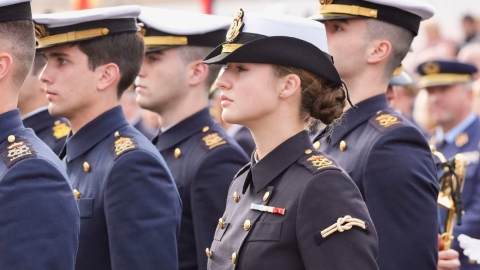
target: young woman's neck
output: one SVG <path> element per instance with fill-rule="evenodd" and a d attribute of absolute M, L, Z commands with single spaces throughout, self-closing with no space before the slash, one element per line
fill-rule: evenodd
<path fill-rule="evenodd" d="M 259 161 L 281 144 L 288 139 L 305 129 L 305 124 L 300 120 L 298 114 L 293 115 L 274 115 L 271 117 L 266 116 L 262 120 L 256 121 L 252 124 L 245 124 L 251 131 L 257 148 L 256 152 L 256 156 Z"/>

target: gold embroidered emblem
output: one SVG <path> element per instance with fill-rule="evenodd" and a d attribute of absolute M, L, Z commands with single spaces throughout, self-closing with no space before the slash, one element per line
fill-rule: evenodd
<path fill-rule="evenodd" d="M 35 36 L 37 39 L 41 39 L 49 36 L 49 34 L 46 30 L 45 26 L 41 25 L 35 24 Z"/>
<path fill-rule="evenodd" d="M 230 43 L 235 41 L 239 35 L 244 26 L 243 19 L 244 13 L 243 9 L 240 9 L 236 14 L 236 15 L 227 33 L 226 37 L 226 41 Z"/>
<path fill-rule="evenodd" d="M 126 151 L 127 150 L 136 148 L 135 147 L 135 146 L 131 140 L 130 138 L 126 138 L 122 137 L 115 141 L 115 152 L 117 156 Z"/>
<path fill-rule="evenodd" d="M 318 170 L 328 167 L 336 167 L 331 160 L 328 159 L 323 156 L 315 156 L 315 155 L 306 160 L 308 161 L 311 161 L 313 166 L 318 167 Z"/>
<path fill-rule="evenodd" d="M 424 64 L 422 68 L 424 73 L 427 74 L 436 74 L 440 72 L 440 65 L 438 63 L 434 62 L 428 62 Z"/>
<path fill-rule="evenodd" d="M 55 126 L 52 129 L 54 133 L 53 132 L 53 136 L 57 139 L 63 138 L 63 137 L 67 136 L 70 132 L 70 127 L 68 126 L 64 123 L 59 122 L 55 122 Z"/>
<path fill-rule="evenodd" d="M 398 118 L 393 116 L 389 114 L 383 114 L 376 118 L 375 120 L 378 121 L 381 126 L 386 127 L 387 127 L 400 123 L 400 121 L 398 121 Z"/>
<path fill-rule="evenodd" d="M 13 161 L 21 157 L 32 154 L 30 148 L 23 142 L 19 142 L 17 143 L 13 143 L 12 145 L 8 146 L 8 153 L 7 157 L 10 158 L 10 161 Z"/>
<path fill-rule="evenodd" d="M 209 147 L 209 149 L 212 149 L 220 145 L 226 144 L 226 141 L 216 133 L 213 133 L 203 137 L 203 141 L 204 141 L 207 147 Z"/>
<path fill-rule="evenodd" d="M 320 0 L 320 4 L 323 5 L 328 5 L 333 3 L 333 0 Z"/>

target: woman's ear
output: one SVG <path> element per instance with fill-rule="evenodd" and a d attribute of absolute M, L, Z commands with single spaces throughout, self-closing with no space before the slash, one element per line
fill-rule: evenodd
<path fill-rule="evenodd" d="M 120 78 L 120 73 L 119 68 L 116 64 L 112 63 L 108 63 L 108 64 L 101 66 L 97 67 L 96 71 L 100 72 L 99 73 L 99 77 L 100 77 L 97 83 L 97 89 L 100 91 L 107 89 L 117 82 Z"/>
<path fill-rule="evenodd" d="M 280 93 L 279 97 L 282 98 L 286 98 L 296 95 L 294 94 L 301 90 L 301 81 L 298 75 L 293 74 L 289 74 L 282 78 L 281 77 L 282 82 L 280 86 Z"/>

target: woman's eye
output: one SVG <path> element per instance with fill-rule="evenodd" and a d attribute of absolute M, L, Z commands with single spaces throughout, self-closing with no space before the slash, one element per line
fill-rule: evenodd
<path fill-rule="evenodd" d="M 247 69 L 241 66 L 237 66 L 238 71 L 240 72 L 247 71 Z"/>

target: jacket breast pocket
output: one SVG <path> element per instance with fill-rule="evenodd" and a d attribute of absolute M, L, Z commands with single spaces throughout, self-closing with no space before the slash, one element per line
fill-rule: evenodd
<path fill-rule="evenodd" d="M 82 198 L 77 200 L 77 204 L 79 209 L 80 214 L 80 218 L 91 218 L 93 217 L 93 213 L 94 199 L 92 198 Z"/>
<path fill-rule="evenodd" d="M 223 229 L 219 226 L 218 225 L 214 236 L 214 240 L 218 241 L 222 241 L 221 240 L 225 232 L 228 228 L 229 227 L 229 223 L 225 223 Z"/>
<path fill-rule="evenodd" d="M 282 222 L 280 221 L 263 221 L 255 223 L 249 236 L 247 239 L 247 242 L 255 242 L 259 241 L 270 242 L 279 242 L 281 238 Z"/>

